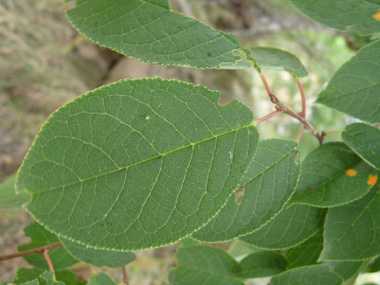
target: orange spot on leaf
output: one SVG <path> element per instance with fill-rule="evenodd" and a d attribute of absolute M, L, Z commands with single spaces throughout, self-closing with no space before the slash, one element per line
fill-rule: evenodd
<path fill-rule="evenodd" d="M 356 175 L 357 175 L 357 171 L 356 171 L 352 169 L 347 169 L 346 171 L 346 175 L 352 177 Z"/>
<path fill-rule="evenodd" d="M 368 185 L 372 186 L 376 184 L 378 179 L 378 176 L 376 175 L 369 175 L 367 182 Z"/>
<path fill-rule="evenodd" d="M 379 11 L 373 15 L 372 18 L 378 21 L 380 21 L 380 11 Z"/>

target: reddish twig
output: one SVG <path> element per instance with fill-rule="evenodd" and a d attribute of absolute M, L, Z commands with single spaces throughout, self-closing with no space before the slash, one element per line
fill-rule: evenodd
<path fill-rule="evenodd" d="M 25 251 L 7 255 L 0 256 L 0 261 L 4 261 L 15 258 L 29 255 L 34 254 L 40 254 L 44 253 L 45 250 L 51 250 L 59 247 L 63 245 L 61 244 L 63 243 L 60 242 L 56 243 L 48 245 L 38 248 Z"/>
<path fill-rule="evenodd" d="M 281 103 L 281 102 L 272 92 L 263 74 L 259 74 L 263 82 L 271 101 L 276 105 L 276 109 L 285 113 L 296 119 L 301 122 L 304 126 L 304 129 L 309 131 L 314 136 L 317 138 L 320 144 L 323 144 L 323 141 L 324 137 L 320 135 L 314 127 L 304 118 L 302 113 L 300 114 L 296 113 L 289 109 Z"/>
<path fill-rule="evenodd" d="M 300 91 L 302 103 L 302 113 L 300 115 L 305 118 L 306 116 L 306 98 L 303 86 L 300 81 L 299 81 L 297 77 L 296 80 Z"/>
<path fill-rule="evenodd" d="M 46 248 L 43 252 L 44 257 L 48 265 L 49 271 L 53 272 L 55 271 L 53 265 L 53 264 L 50 257 L 48 253 L 48 251 Z"/>
<path fill-rule="evenodd" d="M 299 144 L 301 140 L 303 133 L 305 129 L 306 128 L 302 127 L 301 128 L 297 137 L 297 143 Z"/>
<path fill-rule="evenodd" d="M 126 266 L 124 266 L 122 267 L 123 273 L 123 280 L 124 284 L 129 285 L 128 277 L 127 273 L 127 269 Z"/>
<path fill-rule="evenodd" d="M 279 110 L 275 110 L 277 111 L 274 111 L 259 119 L 255 121 L 254 122 L 255 125 L 257 125 L 277 115 L 278 114 L 282 113 L 284 111 Z"/>

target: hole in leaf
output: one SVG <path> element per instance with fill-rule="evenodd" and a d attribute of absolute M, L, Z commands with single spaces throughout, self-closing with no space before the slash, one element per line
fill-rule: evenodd
<path fill-rule="evenodd" d="M 235 191 L 235 203 L 240 206 L 243 202 L 245 193 L 245 190 L 240 188 Z"/>

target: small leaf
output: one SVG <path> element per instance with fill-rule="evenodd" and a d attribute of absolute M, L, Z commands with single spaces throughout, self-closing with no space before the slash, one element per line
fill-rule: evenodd
<path fill-rule="evenodd" d="M 31 242 L 29 244 L 25 244 L 18 247 L 19 252 L 37 248 L 45 246 L 51 244 L 59 242 L 59 240 L 56 235 L 48 231 L 43 227 L 37 223 L 33 223 L 24 228 L 25 235 L 31 238 Z M 55 270 L 58 271 L 67 268 L 79 262 L 69 254 L 65 248 L 61 247 L 47 251 L 52 261 Z M 23 257 L 29 264 L 40 269 L 49 270 L 46 260 L 42 254 L 31 254 Z"/>
<path fill-rule="evenodd" d="M 271 221 L 260 229 L 248 235 L 241 237 L 240 239 L 256 247 L 267 249 L 285 249 L 299 245 L 314 235 L 321 229 L 324 218 L 324 215 L 321 209 L 313 207 L 301 205 L 296 205 L 284 210 Z"/>
<path fill-rule="evenodd" d="M 147 62 L 151 62 L 164 65 L 173 65 L 188 66 L 198 68 L 226 68 L 231 69 L 240 68 L 239 60 L 244 62 L 247 55 L 250 62 L 242 68 L 252 68 L 251 62 L 259 70 L 255 60 L 250 56 L 249 50 L 240 46 L 237 35 L 231 34 L 226 34 L 221 31 L 215 30 L 196 20 L 185 16 L 171 9 L 168 0 L 130 0 L 126 1 L 112 0 L 93 0 L 78 2 L 76 7 L 66 12 L 67 16 L 72 25 L 81 33 L 94 42 L 100 45 L 105 46 L 127 56 Z"/>
<path fill-rule="evenodd" d="M 293 248 L 287 250 L 282 253 L 288 262 L 288 268 L 290 269 L 298 267 L 316 264 L 319 257 L 323 249 L 323 232 L 321 231 L 315 235 L 301 244 Z"/>
<path fill-rule="evenodd" d="M 47 284 L 45 280 L 40 277 L 40 276 L 45 270 L 37 268 L 28 268 L 22 267 L 17 270 L 15 279 L 13 281 L 4 283 L 2 284 L 14 284 L 18 285 L 23 284 L 29 282 L 35 282 L 34 280 L 38 279 L 36 284 L 44 285 Z"/>
<path fill-rule="evenodd" d="M 90 248 L 85 246 L 60 237 L 61 240 L 67 251 L 74 257 L 79 260 L 93 265 L 99 267 L 106 266 L 112 268 L 117 268 L 125 265 L 133 261 L 136 257 L 134 253 L 127 252 L 113 251 L 105 250 Z"/>
<path fill-rule="evenodd" d="M 314 265 L 301 267 L 289 270 L 282 273 L 278 275 L 273 277 L 271 281 L 271 285 L 305 284 L 322 285 L 340 285 L 346 280 L 353 276 L 360 267 L 362 263 L 358 262 L 327 262 L 320 265 Z"/>
<path fill-rule="evenodd" d="M 373 18 L 373 16 L 380 8 L 380 3 L 375 1 L 351 0 L 321 0 L 317 1 L 311 0 L 289 0 L 294 6 L 309 18 L 328 27 L 333 28 L 337 30 L 358 33 L 362 35 L 368 35 L 380 32 L 380 23 Z"/>
<path fill-rule="evenodd" d="M 287 265 L 287 261 L 283 256 L 276 252 L 272 251 L 260 251 L 251 254 L 244 258 L 237 266 L 234 271 L 235 276 L 248 279 L 253 278 L 260 278 L 269 277 L 280 273 L 286 270 Z"/>
<path fill-rule="evenodd" d="M 66 284 L 60 281 L 56 281 L 55 277 L 54 272 L 46 272 L 42 274 L 41 273 L 41 277 L 46 280 L 47 284 L 48 285 L 64 285 Z"/>
<path fill-rule="evenodd" d="M 234 276 L 233 270 L 239 264 L 223 250 L 220 248 L 201 245 L 183 248 L 179 248 L 176 256 L 178 263 L 178 267 L 169 271 L 169 280 L 170 284 L 179 284 L 183 285 L 188 284 L 208 284 L 243 285 L 242 280 Z"/>
<path fill-rule="evenodd" d="M 301 61 L 296 56 L 289 52 L 279 49 L 275 48 L 263 47 L 250 48 L 252 55 L 263 70 L 269 70 L 286 71 L 290 73 L 296 77 L 304 77 L 308 76 L 308 73 Z"/>
<path fill-rule="evenodd" d="M 380 170 L 380 130 L 375 127 L 362 123 L 356 123 L 347 126 L 345 130 L 342 134 L 342 137 L 347 145 L 356 153 L 369 164 L 376 169 Z"/>
<path fill-rule="evenodd" d="M 3 183 L 0 184 L 0 209 L 18 209 L 22 208 L 22 205 L 30 200 L 31 196 L 27 193 L 23 192 L 23 193 L 16 194 L 15 188 L 14 186 L 16 178 L 16 174 L 13 174 Z"/>
<path fill-rule="evenodd" d="M 290 141 L 273 139 L 261 141 L 256 155 L 243 178 L 239 189 L 244 189 L 244 197 L 240 203 L 236 203 L 236 195 L 232 195 L 226 205 L 216 217 L 209 223 L 193 235 L 195 239 L 206 242 L 226 241 L 252 232 L 267 223 L 282 210 L 290 198 L 294 191 L 299 177 L 300 171 L 300 166 L 294 162 L 299 153 L 297 149 L 297 143 Z"/>
<path fill-rule="evenodd" d="M 340 207 L 336 207 L 329 210 L 326 218 L 324 238 L 324 249 L 319 260 L 363 260 L 371 258 L 380 254 L 380 188 L 377 184 L 371 191 L 371 192 L 361 199 L 352 203 Z"/>
<path fill-rule="evenodd" d="M 380 72 L 380 66 L 378 63 L 380 59 L 380 39 L 364 47 L 351 59 L 347 62 L 336 72 L 325 90 L 321 92 L 317 101 L 329 107 L 348 114 L 362 120 L 373 123 L 380 122 L 380 106 L 379 102 L 380 96 L 380 78 L 378 75 Z M 380 26 L 380 22 L 376 23 Z"/>
<path fill-rule="evenodd" d="M 219 92 L 210 91 L 206 88 L 177 81 L 157 79 L 124 80 L 103 87 L 81 96 L 54 113 L 42 128 L 18 173 L 16 186 L 18 190 L 32 192 L 32 200 L 26 207 L 29 212 L 47 228 L 58 235 L 88 246 L 103 249 L 129 251 L 162 246 L 179 240 L 189 235 L 204 225 L 218 213 L 236 188 L 252 159 L 258 145 L 258 133 L 253 125 L 253 116 L 250 108 L 235 100 L 224 106 L 218 104 Z"/>
<path fill-rule="evenodd" d="M 71 271 L 65 270 L 61 270 L 63 271 L 59 271 L 55 272 L 55 276 L 57 281 L 61 281 L 65 284 L 70 285 L 86 285 L 87 283 L 87 281 L 86 280 L 78 281 L 77 278 L 76 274 Z"/>
<path fill-rule="evenodd" d="M 96 274 L 98 275 L 93 275 L 88 285 L 116 285 L 116 281 L 115 283 L 107 274 L 102 272 L 103 273 Z"/>
<path fill-rule="evenodd" d="M 313 151 L 304 159 L 302 167 L 303 171 L 297 187 L 296 195 L 292 198 L 292 202 L 319 207 L 333 207 L 349 203 L 361 198 L 374 186 L 367 184 L 369 175 L 377 175 L 377 171 L 372 168 L 353 152 L 344 144 L 339 142 L 324 144 Z"/>

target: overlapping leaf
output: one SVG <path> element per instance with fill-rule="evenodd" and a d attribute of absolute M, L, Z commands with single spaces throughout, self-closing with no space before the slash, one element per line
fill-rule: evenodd
<path fill-rule="evenodd" d="M 30 195 L 26 193 L 22 193 L 16 194 L 14 184 L 15 184 L 16 174 L 10 176 L 5 182 L 0 184 L 0 209 L 17 209 L 21 208 L 23 204 L 30 200 Z"/>
<path fill-rule="evenodd" d="M 326 217 L 324 239 L 324 248 L 320 260 L 363 260 L 368 259 L 380 254 L 380 188 L 377 184 L 369 194 L 359 200 L 347 205 L 330 209 Z"/>
<path fill-rule="evenodd" d="M 199 245 L 185 248 L 179 248 L 176 256 L 178 263 L 178 267 L 169 271 L 169 280 L 170 284 L 195 284 L 204 285 L 208 284 L 235 285 L 243 285 L 243 279 L 239 278 L 234 275 L 234 268 L 239 264 L 223 250 L 221 248 Z"/>
<path fill-rule="evenodd" d="M 176 81 L 156 78 L 120 81 L 91 92 L 64 106 L 51 116 L 38 135 L 18 174 L 16 186 L 18 190 L 32 192 L 32 199 L 26 209 L 42 224 L 59 235 L 90 246 L 104 249 L 129 251 L 160 246 L 177 241 L 198 229 L 216 215 L 236 188 L 248 166 L 256 150 L 258 139 L 257 130 L 252 126 L 253 118 L 251 110 L 236 100 L 225 106 L 217 105 L 219 93 L 210 91 L 204 87 Z"/>
<path fill-rule="evenodd" d="M 271 251 L 260 251 L 251 254 L 245 257 L 237 266 L 234 271 L 235 276 L 248 279 L 255 278 L 261 278 L 273 276 L 278 274 L 286 270 L 287 266 L 287 262 L 285 258 L 277 252 Z"/>
<path fill-rule="evenodd" d="M 288 268 L 292 269 L 293 268 L 310 265 L 316 264 L 319 257 L 323 249 L 323 233 L 321 230 L 320 232 L 296 247 L 287 250 L 283 252 L 283 254 L 288 262 Z"/>
<path fill-rule="evenodd" d="M 256 231 L 248 235 L 241 237 L 240 239 L 256 247 L 267 249 L 284 249 L 296 246 L 302 243 L 318 232 L 321 229 L 324 217 L 322 210 L 318 208 L 302 205 L 296 205 L 284 210 L 271 221 L 263 227 Z"/>
<path fill-rule="evenodd" d="M 296 195 L 292 198 L 292 202 L 320 207 L 332 207 L 348 203 L 356 200 L 364 196 L 372 188 L 373 184 L 368 182 L 369 177 L 377 175 L 377 171 L 372 168 L 353 152 L 344 143 L 328 143 L 316 149 L 307 156 L 303 162 L 303 169 L 301 177 L 297 187 Z"/>
<path fill-rule="evenodd" d="M 107 266 L 108 267 L 115 268 L 123 266 L 133 261 L 136 257 L 134 253 L 127 252 L 113 251 L 102 250 L 100 249 L 89 248 L 83 245 L 76 243 L 64 238 L 60 238 L 67 251 L 78 260 L 91 264 L 97 267 Z"/>
<path fill-rule="evenodd" d="M 351 59 L 340 68 L 335 74 L 324 91 L 321 92 L 317 101 L 327 106 L 338 110 L 365 121 L 373 123 L 380 122 L 380 106 L 379 102 L 380 98 L 380 67 L 379 63 L 380 59 L 380 41 L 377 41 L 363 48 Z M 333 4 L 336 1 L 328 1 Z M 364 3 L 366 1 L 359 1 Z M 377 23 L 380 25 L 380 21 Z"/>
<path fill-rule="evenodd" d="M 96 274 L 98 275 L 93 275 L 88 285 L 116 285 L 116 281 L 115 283 L 107 274 L 102 272 L 103 273 Z"/>
<path fill-rule="evenodd" d="M 248 50 L 240 46 L 237 36 L 232 34 L 227 34 L 213 29 L 194 19 L 185 16 L 170 9 L 169 0 L 131 0 L 127 1 L 111 0 L 83 0 L 77 2 L 77 6 L 67 12 L 67 17 L 74 27 L 80 32 L 99 45 L 103 45 L 127 56 L 148 62 L 167 65 L 179 65 L 200 68 L 252 68 L 251 64 L 256 65 L 255 61 L 250 55 Z M 251 63 L 246 60 L 242 60 L 246 55 Z"/>
<path fill-rule="evenodd" d="M 336 0 L 332 1 L 328 0 L 289 0 L 292 4 L 309 18 L 326 26 L 342 31 L 346 31 L 355 32 L 363 35 L 367 35 L 375 33 L 380 33 L 380 21 L 375 19 L 377 18 L 373 16 L 380 10 L 380 2 L 372 0 L 373 1 L 363 0 Z"/>
<path fill-rule="evenodd" d="M 362 123 L 356 123 L 347 126 L 345 130 L 342 134 L 342 137 L 347 145 L 362 158 L 369 164 L 373 167 L 380 170 L 380 130 L 375 127 Z"/>
<path fill-rule="evenodd" d="M 299 152 L 296 150 L 297 145 L 295 142 L 284 140 L 264 140 L 259 143 L 258 151 L 242 181 L 235 195 L 232 195 L 226 205 L 216 217 L 209 223 L 193 235 L 194 238 L 205 242 L 226 241 L 254 231 L 266 223 L 281 211 L 294 192 L 298 179 L 300 171 L 298 159 Z"/>
<path fill-rule="evenodd" d="M 305 284 L 322 285 L 340 285 L 351 277 L 356 274 L 360 267 L 361 267 L 362 263 L 358 262 L 327 262 L 320 265 L 314 265 L 301 267 L 289 270 L 282 273 L 278 275 L 273 277 L 271 281 L 271 285 Z"/>
<path fill-rule="evenodd" d="M 60 241 L 57 236 L 52 233 L 48 231 L 43 227 L 37 223 L 33 223 L 24 228 L 25 235 L 31 238 L 31 242 L 29 244 L 25 244 L 18 247 L 19 252 L 37 248 L 45 246 L 51 244 L 56 243 Z M 73 265 L 79 262 L 78 260 L 74 258 L 69 254 L 65 248 L 61 247 L 47 251 L 50 257 L 54 267 L 54 269 L 58 271 L 64 269 Z M 28 263 L 35 267 L 46 270 L 49 270 L 48 264 L 42 254 L 31 254 L 23 257 Z"/>
<path fill-rule="evenodd" d="M 273 70 L 286 71 L 292 74 L 296 77 L 307 77 L 308 73 L 301 61 L 297 57 L 291 53 L 280 49 L 275 48 L 263 47 L 250 48 L 252 55 L 263 70 Z"/>
<path fill-rule="evenodd" d="M 368 267 L 367 272 L 376 272 L 380 271 L 380 256 L 376 258 L 369 263 Z"/>

